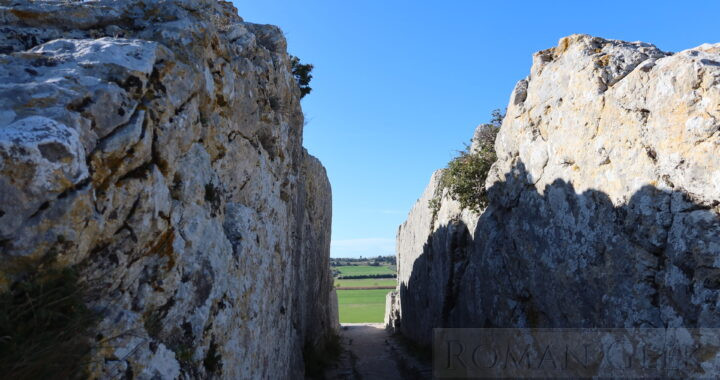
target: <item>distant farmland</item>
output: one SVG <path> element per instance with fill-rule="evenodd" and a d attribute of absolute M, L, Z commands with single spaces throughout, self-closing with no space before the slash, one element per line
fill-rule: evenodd
<path fill-rule="evenodd" d="M 358 263 L 354 265 L 342 265 L 333 267 L 336 277 L 334 281 L 337 289 L 340 323 L 376 323 L 384 321 L 386 294 L 396 287 L 396 278 L 379 278 L 374 276 L 395 276 L 395 267 L 390 265 L 362 265 L 366 263 Z M 354 278 L 338 278 L 348 276 Z"/>
<path fill-rule="evenodd" d="M 340 276 L 361 276 L 384 275 L 390 275 L 395 274 L 394 270 L 387 266 L 379 266 L 361 265 L 356 266 L 338 266 L 333 269 L 340 271 Z"/>
<path fill-rule="evenodd" d="M 373 290 L 338 290 L 339 315 L 341 323 L 379 323 L 383 322 L 385 310 L 385 298 L 390 289 L 375 289 Z"/>
<path fill-rule="evenodd" d="M 386 287 L 395 288 L 396 284 L 396 279 L 392 278 L 379 278 L 377 279 L 370 278 L 366 279 L 335 279 L 335 286 L 340 288 L 351 287 L 359 288 L 372 287 Z"/>

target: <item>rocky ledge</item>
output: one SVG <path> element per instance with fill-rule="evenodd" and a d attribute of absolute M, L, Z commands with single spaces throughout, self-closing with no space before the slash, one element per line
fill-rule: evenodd
<path fill-rule="evenodd" d="M 400 228 L 397 237 L 399 278 L 398 291 L 389 296 L 386 323 L 419 344 L 430 344 L 433 327 L 720 327 L 720 207 L 720 48 L 720 44 L 707 44 L 671 55 L 647 43 L 610 40 L 584 35 L 573 35 L 560 40 L 558 46 L 535 54 L 529 77 L 518 82 L 510 98 L 506 115 L 495 144 L 498 158 L 486 180 L 490 205 L 479 214 L 465 209 L 445 195 L 436 215 L 428 204 L 438 185 L 437 173 Z"/>
<path fill-rule="evenodd" d="M 76 268 L 83 287 L 92 295 L 88 305 L 99 318 L 93 337 L 89 376 L 97 378 L 297 378 L 303 374 L 303 352 L 321 346 L 337 325 L 336 309 L 331 306 L 332 281 L 328 267 L 331 210 L 329 183 L 321 163 L 302 149 L 303 115 L 300 106 L 300 91 L 293 76 L 283 34 L 277 27 L 244 22 L 230 3 L 211 0 L 103 0 L 78 2 L 1 0 L 0 13 L 0 286 L 7 291 L 39 265 Z"/>

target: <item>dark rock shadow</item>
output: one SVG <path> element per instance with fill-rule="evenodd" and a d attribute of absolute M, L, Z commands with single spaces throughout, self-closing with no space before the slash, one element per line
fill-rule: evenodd
<path fill-rule="evenodd" d="M 542 193 L 527 181 L 528 173 L 521 161 L 499 182 L 489 188 L 490 205 L 482 214 L 472 237 L 464 224 L 458 221 L 442 226 L 429 237 L 421 255 L 414 263 L 409 283 L 400 287 L 402 318 L 398 327 L 404 335 L 422 345 L 430 345 L 434 327 L 720 327 L 720 314 L 716 311 L 720 300 L 720 219 L 713 208 L 716 204 L 695 203 L 683 191 L 668 191 L 649 185 L 641 187 L 626 203 L 616 207 L 604 192 L 589 189 L 578 195 L 572 184 L 559 179 L 546 187 Z"/>
<path fill-rule="evenodd" d="M 459 220 L 453 220 L 449 224 L 439 227 L 428 239 L 423 248 L 423 252 L 414 262 L 410 280 L 407 285 L 401 284 L 399 291 L 403 311 L 399 329 L 405 336 L 423 344 L 427 343 L 423 338 L 432 328 L 447 325 L 450 314 L 456 307 L 455 303 L 458 297 L 460 281 L 466 264 L 469 252 L 472 248 L 473 240 L 469 230 L 465 223 Z"/>

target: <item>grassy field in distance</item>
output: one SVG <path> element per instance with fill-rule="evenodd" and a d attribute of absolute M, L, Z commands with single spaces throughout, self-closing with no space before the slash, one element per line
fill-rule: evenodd
<path fill-rule="evenodd" d="M 394 270 L 387 266 L 379 266 L 361 265 L 356 266 L 341 266 L 333 267 L 333 269 L 339 271 L 341 276 L 350 276 L 386 274 L 395 274 Z"/>
<path fill-rule="evenodd" d="M 374 323 L 383 322 L 385 311 L 385 304 L 386 294 L 395 288 L 397 279 L 393 278 L 374 278 L 342 279 L 334 278 L 335 287 L 342 288 L 337 290 L 340 323 Z M 394 263 L 382 262 L 378 265 L 370 265 L 372 261 L 362 261 L 344 262 L 338 259 L 337 263 L 341 264 L 332 267 L 335 276 L 359 276 L 392 275 L 396 273 Z"/>
<path fill-rule="evenodd" d="M 370 290 L 337 290 L 339 309 L 339 317 L 341 323 L 379 323 L 383 322 L 385 310 L 385 302 L 386 294 L 392 289 L 374 289 Z"/>
<path fill-rule="evenodd" d="M 369 278 L 367 279 L 335 279 L 335 286 L 340 287 L 377 287 L 381 286 L 386 287 L 396 287 L 396 279 L 392 278 L 379 278 L 377 279 Z"/>

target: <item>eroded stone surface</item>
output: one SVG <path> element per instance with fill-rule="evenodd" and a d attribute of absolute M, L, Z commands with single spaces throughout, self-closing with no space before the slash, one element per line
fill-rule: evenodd
<path fill-rule="evenodd" d="M 321 344 L 329 332 L 337 327 L 337 313 L 330 300 L 333 295 L 328 263 L 331 212 L 329 183 L 322 164 L 302 149 L 303 117 L 299 102 L 300 92 L 291 73 L 285 40 L 279 28 L 244 22 L 230 3 L 207 0 L 157 1 L 98 1 L 78 2 L 34 1 L 0 1 L 0 243 L 4 264 L 19 258 L 40 258 L 52 252 L 60 265 L 78 265 L 94 296 L 91 306 L 102 314 L 91 372 L 94 377 L 181 378 L 295 378 L 303 376 L 302 347 Z M 6 287 L 19 273 L 4 272 L 0 278 Z"/>
<path fill-rule="evenodd" d="M 607 40 L 581 34 L 562 38 L 557 47 L 536 53 L 529 77 L 519 82 L 510 98 L 507 114 L 495 144 L 499 157 L 487 180 L 491 205 L 479 215 L 471 215 L 445 196 L 438 216 L 434 220 L 427 203 L 437 184 L 436 175 L 398 232 L 399 293 L 392 300 L 387 322 L 419 343 L 430 344 L 431 327 L 720 327 L 720 287 L 719 188 L 720 102 L 720 45 L 705 45 L 673 54 L 663 52 L 649 44 Z"/>

